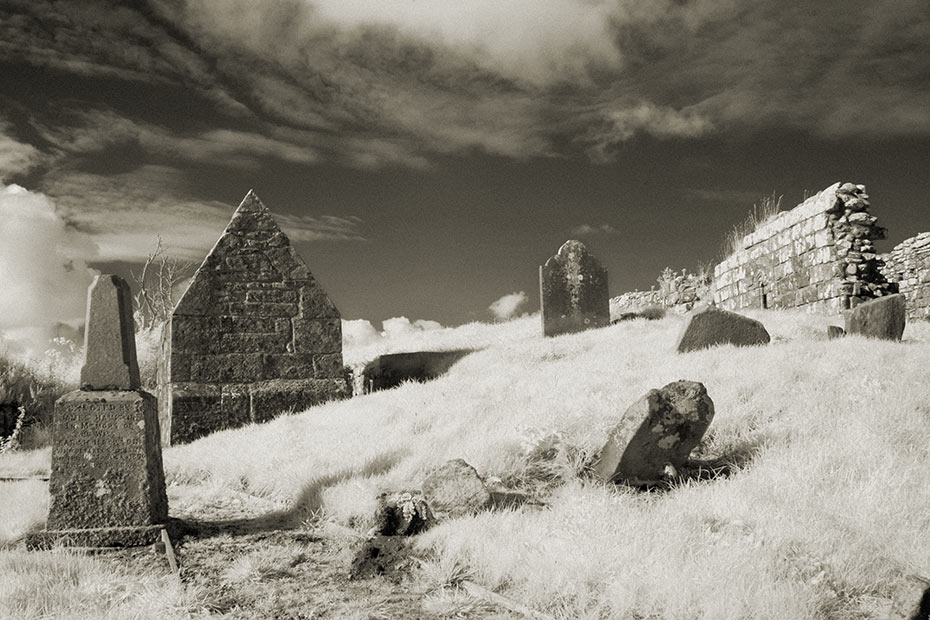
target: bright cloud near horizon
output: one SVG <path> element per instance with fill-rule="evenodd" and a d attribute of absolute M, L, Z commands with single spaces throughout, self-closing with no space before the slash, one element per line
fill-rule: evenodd
<path fill-rule="evenodd" d="M 0 177 L 9 209 L 36 248 L 80 238 L 65 251 L 73 264 L 126 272 L 151 252 L 158 235 L 175 255 L 197 264 L 216 240 L 242 196 L 254 187 L 348 318 L 413 317 L 452 325 L 482 318 L 501 290 L 534 291 L 535 270 L 570 234 L 583 237 L 609 269 L 612 294 L 649 285 L 664 266 L 683 267 L 712 260 L 720 239 L 759 197 L 777 191 L 794 197 L 845 180 L 869 185 L 874 214 L 889 224 L 893 240 L 930 228 L 924 197 L 930 193 L 930 5 L 924 0 L 891 3 L 829 0 L 812 4 L 726 0 L 462 0 L 285 0 L 260 4 L 251 0 L 145 0 L 122 7 L 100 0 L 66 3 L 48 0 L 9 0 L 0 11 Z M 84 276 L 65 280 L 56 255 L 30 262 L 6 255 L 4 267 L 23 299 L 38 300 L 60 290 L 34 321 L 69 321 L 83 301 Z M 41 225 L 26 224 L 26 213 L 44 213 Z"/>

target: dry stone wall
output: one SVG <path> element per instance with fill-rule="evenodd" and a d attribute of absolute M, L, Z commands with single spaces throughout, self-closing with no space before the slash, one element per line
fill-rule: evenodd
<path fill-rule="evenodd" d="M 164 330 L 158 379 L 159 405 L 163 442 L 169 444 L 187 442 L 220 429 L 264 421 L 288 410 L 299 410 L 348 393 L 343 373 L 341 316 L 258 197 L 250 191 L 235 213 L 225 231 L 201 265 Z"/>
<path fill-rule="evenodd" d="M 896 245 L 890 253 L 884 254 L 880 257 L 884 264 L 882 271 L 888 279 L 898 284 L 899 292 L 905 295 L 907 302 L 907 318 L 930 320 L 930 232 L 923 232 Z"/>
<path fill-rule="evenodd" d="M 888 282 L 880 270 L 882 264 L 872 242 L 885 237 L 885 230 L 876 224 L 876 218 L 869 213 L 869 198 L 863 185 L 836 183 L 805 201 L 790 211 L 782 212 L 742 239 L 741 248 L 714 268 L 714 298 L 718 305 L 726 309 L 803 307 L 812 311 L 836 314 L 866 300 L 896 292 L 896 285 Z"/>

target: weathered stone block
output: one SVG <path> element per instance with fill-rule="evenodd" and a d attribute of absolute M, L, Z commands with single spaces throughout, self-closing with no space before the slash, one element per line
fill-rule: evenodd
<path fill-rule="evenodd" d="M 263 379 L 306 379 L 316 377 L 314 362 L 315 355 L 311 353 L 297 354 L 283 353 L 279 354 L 265 354 L 264 359 L 264 367 L 261 375 Z"/>
<path fill-rule="evenodd" d="M 311 319 L 296 318 L 292 320 L 294 336 L 294 350 L 298 353 L 312 352 L 323 353 L 342 352 L 342 342 L 341 319 L 335 318 Z"/>
<path fill-rule="evenodd" d="M 340 318 L 339 313 L 335 306 L 317 282 L 311 278 L 307 282 L 302 285 L 299 290 L 300 296 L 300 316 L 307 318 Z"/>
<path fill-rule="evenodd" d="M 723 344 L 732 344 L 736 346 L 750 346 L 770 343 L 770 336 L 760 322 L 735 313 L 711 307 L 696 308 L 689 316 L 677 342 L 676 348 L 678 352 L 688 352 Z"/>
<path fill-rule="evenodd" d="M 569 240 L 540 269 L 541 316 L 544 336 L 555 336 L 609 325 L 609 298 L 607 282 L 607 272 L 580 241 Z"/>
<path fill-rule="evenodd" d="M 462 459 L 454 459 L 431 471 L 422 483 L 422 492 L 432 514 L 438 519 L 456 518 L 477 513 L 488 508 L 491 503 L 491 495 L 474 468 Z"/>
<path fill-rule="evenodd" d="M 867 337 L 891 340 L 901 340 L 905 326 L 907 309 L 905 296 L 901 294 L 896 294 L 861 303 L 847 313 L 845 319 L 845 329 L 848 334 L 859 334 Z"/>
<path fill-rule="evenodd" d="M 714 405 L 702 384 L 690 381 L 680 381 L 666 385 L 660 390 L 651 390 L 625 412 L 616 428 L 611 432 L 607 442 L 595 459 L 594 476 L 602 482 L 626 482 L 637 485 L 661 482 L 666 478 L 667 464 L 677 469 L 685 465 L 691 452 L 699 443 L 714 416 Z"/>
<path fill-rule="evenodd" d="M 273 380 L 255 383 L 250 386 L 253 422 L 260 423 L 272 419 L 285 412 L 301 412 L 313 406 L 332 400 L 340 399 L 347 396 L 348 390 L 346 382 L 342 377 L 338 379 Z"/>
<path fill-rule="evenodd" d="M 242 426 L 250 422 L 251 417 L 248 398 L 235 391 L 235 387 L 213 385 L 209 386 L 193 383 L 172 385 L 172 407 L 170 412 L 168 433 L 163 433 L 171 444 L 186 443 L 220 430 Z"/>
<path fill-rule="evenodd" d="M 134 390 L 141 386 L 136 354 L 132 310 L 132 297 L 127 283 L 117 275 L 100 275 L 95 277 L 89 288 L 85 329 L 85 361 L 80 373 L 80 386 L 87 389 Z"/>
<path fill-rule="evenodd" d="M 211 384 L 234 383 L 245 383 L 261 379 L 263 375 L 263 355 L 259 353 L 242 354 L 238 353 L 228 353 L 224 354 L 191 356 L 191 382 Z"/>
<path fill-rule="evenodd" d="M 257 289 L 247 291 L 246 297 L 246 301 L 252 303 L 281 303 L 296 304 L 298 301 L 298 294 L 296 290 L 280 289 Z"/>
<path fill-rule="evenodd" d="M 155 397 L 142 391 L 74 391 L 57 400 L 52 427 L 53 441 L 51 474 L 49 483 L 50 505 L 47 529 L 38 540 L 85 546 L 97 539 L 105 539 L 108 545 L 138 545 L 140 537 L 147 541 L 152 529 L 166 522 L 168 514 Z"/>

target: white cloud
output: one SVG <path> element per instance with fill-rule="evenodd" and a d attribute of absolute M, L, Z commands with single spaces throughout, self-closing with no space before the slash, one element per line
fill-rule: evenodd
<path fill-rule="evenodd" d="M 382 339 L 381 334 L 374 327 L 370 321 L 362 319 L 355 320 L 342 320 L 342 335 L 344 347 L 364 347 L 376 343 Z"/>
<path fill-rule="evenodd" d="M 17 185 L 0 185 L 0 284 L 0 328 L 11 341 L 15 337 L 28 340 L 39 350 L 43 350 L 56 325 L 63 323 L 74 325 L 82 322 L 85 318 L 87 289 L 94 273 L 87 265 L 88 260 L 96 257 L 97 248 L 89 236 L 70 227 L 57 211 L 54 203 L 45 195 L 29 191 Z"/>
<path fill-rule="evenodd" d="M 398 343 L 411 340 L 412 337 L 429 332 L 434 332 L 445 328 L 437 321 L 419 319 L 411 322 L 406 316 L 388 318 L 382 321 L 382 331 L 378 331 L 370 321 L 362 319 L 342 321 L 343 337 L 343 343 L 345 347 L 358 348 L 376 344 L 389 342 Z"/>
<path fill-rule="evenodd" d="M 587 224 L 582 224 L 574 228 L 571 232 L 572 235 L 580 236 L 593 235 L 612 235 L 619 234 L 620 231 L 615 228 L 611 225 L 606 223 L 598 226 L 594 226 Z"/>
<path fill-rule="evenodd" d="M 505 295 L 492 303 L 488 309 L 495 318 L 502 321 L 513 319 L 521 307 L 528 302 L 528 296 L 524 291 L 520 291 Z"/>

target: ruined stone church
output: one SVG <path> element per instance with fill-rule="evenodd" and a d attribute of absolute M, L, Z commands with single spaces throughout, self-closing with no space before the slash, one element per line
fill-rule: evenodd
<path fill-rule="evenodd" d="M 343 397 L 348 392 L 343 370 L 341 319 L 339 311 L 315 279 L 259 197 L 251 190 L 244 198 L 218 241 L 200 266 L 165 327 L 158 376 L 159 420 L 163 444 L 185 443 L 218 430 L 266 421 L 286 411 L 299 411 L 327 400 Z"/>

